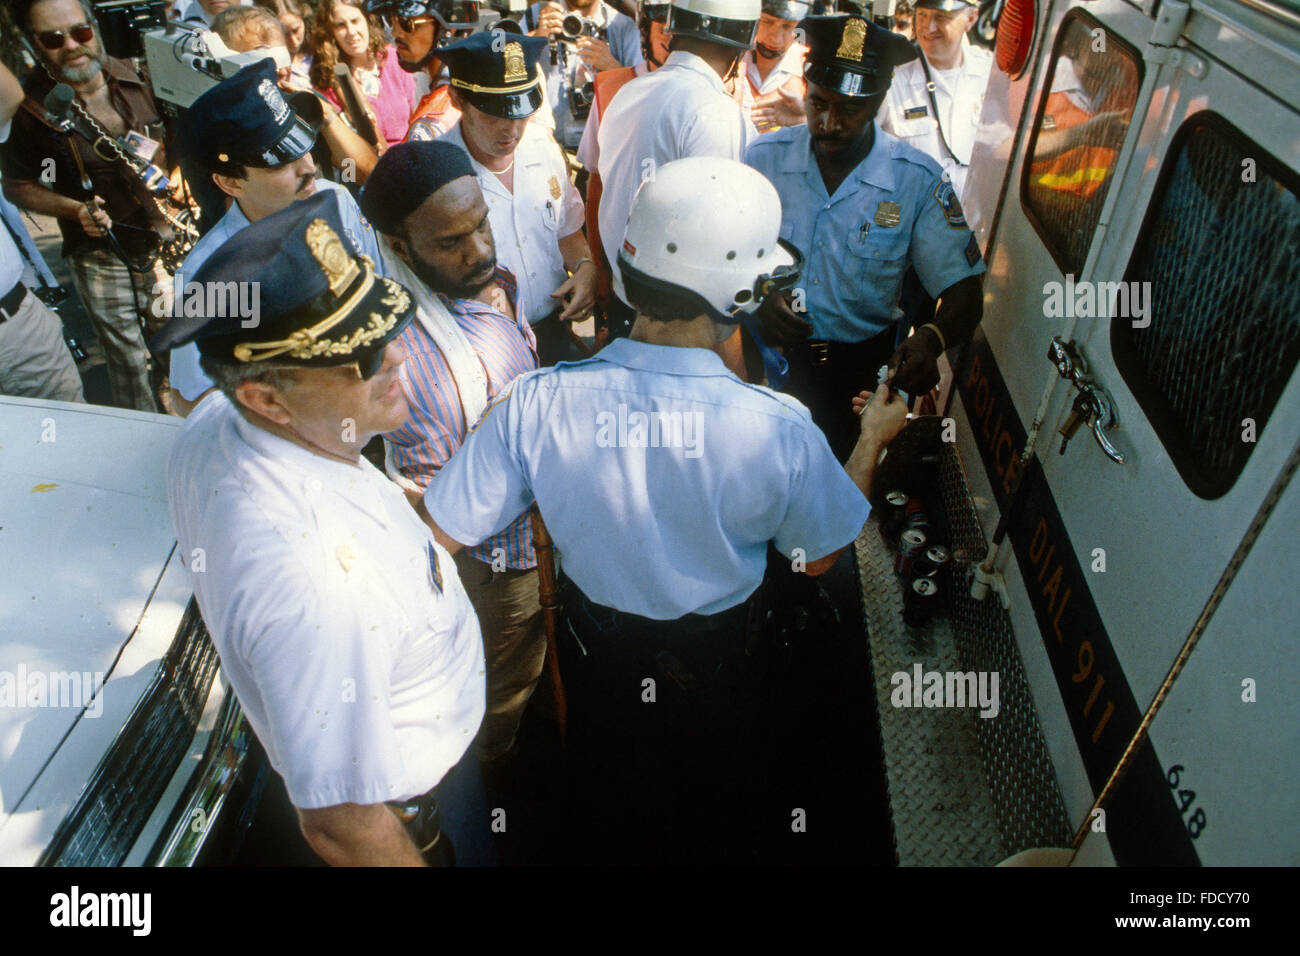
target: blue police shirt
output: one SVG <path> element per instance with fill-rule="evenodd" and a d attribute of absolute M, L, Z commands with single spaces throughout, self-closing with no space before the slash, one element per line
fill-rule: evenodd
<path fill-rule="evenodd" d="M 823 435 L 800 402 L 765 388 L 739 382 L 712 351 L 616 339 L 592 359 L 527 373 L 515 380 L 426 489 L 425 502 L 436 523 L 455 540 L 474 545 L 503 528 L 536 499 L 560 554 L 565 574 L 594 602 L 658 620 L 719 612 L 745 601 L 763 581 L 769 541 L 785 555 L 815 561 L 854 541 L 870 510 L 864 497 L 833 456 Z"/>
<path fill-rule="evenodd" d="M 876 123 L 872 150 L 829 197 L 811 149 L 807 125 L 790 126 L 761 136 L 748 147 L 744 161 L 772 181 L 783 202 L 780 236 L 796 245 L 807 259 L 800 286 L 814 338 L 845 342 L 864 341 L 892 324 L 904 274 L 911 264 L 931 298 L 964 278 L 985 272 L 978 244 L 967 224 L 950 182 L 942 178 L 942 168 L 930 157 L 883 132 Z"/>
<path fill-rule="evenodd" d="M 250 224 L 237 202 L 232 202 L 226 214 L 193 247 L 174 276 L 174 310 L 183 309 L 185 282 L 195 275 L 210 256 L 235 234 Z M 375 262 L 377 274 L 384 275 L 383 262 L 374 231 L 362 214 L 357 203 L 343 186 L 327 180 L 316 180 L 316 189 L 335 191 L 338 197 L 340 214 L 347 236 L 357 251 L 368 256 Z M 201 369 L 197 345 L 192 342 L 172 350 L 169 377 L 170 385 L 191 403 L 215 384 Z"/>

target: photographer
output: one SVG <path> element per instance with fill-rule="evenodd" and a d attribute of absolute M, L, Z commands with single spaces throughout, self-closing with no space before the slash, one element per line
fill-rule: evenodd
<path fill-rule="evenodd" d="M 591 85 L 597 71 L 634 66 L 643 60 L 640 35 L 635 21 L 601 0 L 565 0 L 564 4 L 552 1 L 530 5 L 522 26 L 533 36 L 547 38 L 552 44 L 550 57 L 542 58 L 547 80 L 547 92 L 555 120 L 556 138 L 566 150 L 573 151 L 578 147 L 591 103 Z"/>
<path fill-rule="evenodd" d="M 162 141 L 167 137 L 148 81 L 123 61 L 105 55 L 90 4 L 81 0 L 29 0 L 18 5 L 17 18 L 39 52 L 41 61 L 24 86 L 26 98 L 13 123 L 13 135 L 0 151 L 6 196 L 18 207 L 59 218 L 64 254 L 105 356 L 115 405 L 158 412 L 163 388 L 162 374 L 152 383 L 141 324 L 171 313 L 171 280 L 157 256 L 161 241 L 171 235 L 170 225 L 119 141 L 132 133 L 141 139 L 152 165 L 165 172 L 171 168 Z M 68 115 L 72 132 L 62 132 L 48 117 L 42 103 L 58 82 L 69 85 L 76 95 Z"/>
<path fill-rule="evenodd" d="M 81 381 L 75 364 L 63 339 L 61 320 L 23 284 L 23 260 L 8 230 L 0 227 L 0 394 L 71 401 L 84 401 Z M 24 97 L 19 82 L 4 65 L 0 63 L 0 143 L 8 138 L 11 122 Z"/>

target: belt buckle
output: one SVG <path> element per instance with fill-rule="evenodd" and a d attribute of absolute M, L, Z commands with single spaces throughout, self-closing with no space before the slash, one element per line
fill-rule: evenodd
<path fill-rule="evenodd" d="M 829 354 L 829 341 L 814 341 L 809 343 L 810 354 L 811 358 L 811 364 L 817 366 L 824 365 L 828 362 Z"/>

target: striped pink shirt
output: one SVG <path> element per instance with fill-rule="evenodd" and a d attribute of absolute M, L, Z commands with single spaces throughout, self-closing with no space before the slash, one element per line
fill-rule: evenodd
<path fill-rule="evenodd" d="M 400 473 L 424 489 L 462 444 L 472 423 L 467 423 L 449 364 L 419 320 L 411 322 L 399 337 L 406 351 L 404 382 L 411 413 L 406 424 L 385 436 L 393 447 L 393 460 Z M 535 338 L 523 314 L 515 278 L 506 268 L 498 266 L 495 278 L 516 311 L 517 321 L 484 303 L 471 299 L 455 300 L 438 295 L 468 339 L 486 373 L 489 402 L 519 375 L 538 367 Z M 494 552 L 501 548 L 507 568 L 531 568 L 536 565 L 527 511 L 497 534 L 465 551 L 488 565 L 494 563 Z"/>

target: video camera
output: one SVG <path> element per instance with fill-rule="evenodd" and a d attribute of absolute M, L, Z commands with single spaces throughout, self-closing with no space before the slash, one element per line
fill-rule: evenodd
<path fill-rule="evenodd" d="M 165 19 L 163 0 L 93 0 L 92 4 L 103 47 L 110 56 L 125 59 L 143 58 L 147 62 L 150 81 L 156 97 L 170 106 L 173 113 L 188 106 L 209 88 L 245 67 L 271 56 L 280 68 L 287 67 L 287 50 L 236 52 L 228 49 L 216 34 L 205 30 L 195 30 Z"/>

